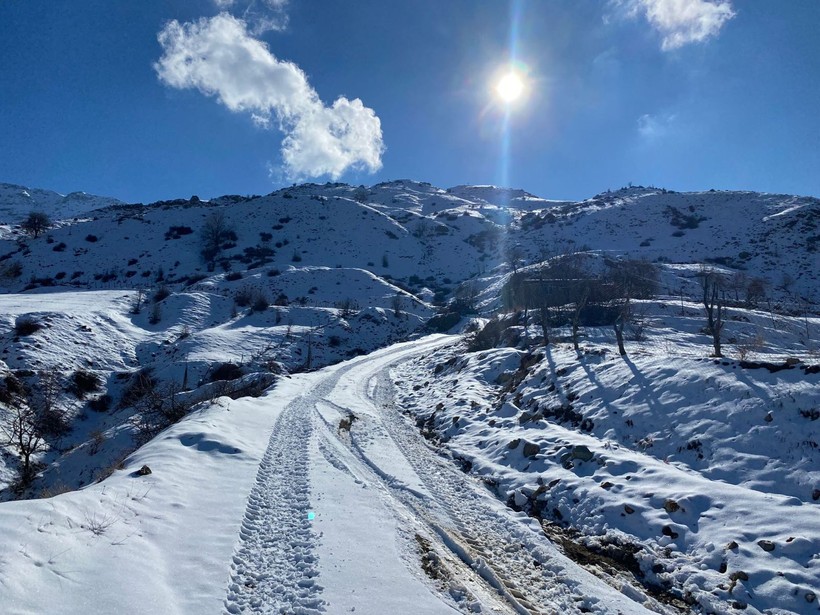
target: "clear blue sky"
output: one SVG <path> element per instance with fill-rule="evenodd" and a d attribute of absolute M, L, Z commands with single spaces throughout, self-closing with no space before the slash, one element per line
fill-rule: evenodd
<path fill-rule="evenodd" d="M 462 183 L 505 184 L 549 198 L 579 199 L 632 182 L 681 190 L 744 189 L 820 196 L 820 1 L 811 0 L 389 0 L 0 0 L 0 181 L 67 192 L 78 190 L 144 202 L 165 198 L 261 193 L 301 180 L 369 183 L 407 177 L 445 187 Z M 523 81 L 524 97 L 510 103 L 502 101 L 493 86 L 510 65 Z"/>

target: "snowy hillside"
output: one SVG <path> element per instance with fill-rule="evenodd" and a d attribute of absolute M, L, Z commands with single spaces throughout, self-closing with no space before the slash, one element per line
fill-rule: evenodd
<path fill-rule="evenodd" d="M 123 204 L 117 199 L 92 195 L 84 192 L 74 192 L 67 195 L 63 195 L 49 190 L 39 189 L 34 189 L 12 184 L 0 183 L 0 237 L 10 232 L 10 226 L 21 221 L 32 211 L 43 212 L 55 221 L 78 217 L 96 209 Z"/>
<path fill-rule="evenodd" d="M 38 613 L 62 603 L 80 609 L 170 612 L 504 612 L 817 613 L 820 582 L 820 368 L 820 199 L 742 192 L 681 193 L 633 186 L 573 204 L 491 186 L 440 187 L 402 179 L 369 187 L 307 183 L 262 196 L 177 199 L 144 205 L 0 185 L 0 344 L 0 532 L 8 548 L 0 561 L 0 591 L 14 613 Z M 18 221 L 35 208 L 70 222 L 28 235 Z M 79 588 L 92 581 L 114 589 L 92 596 Z M 204 531 L 214 539 L 205 547 L 196 538 Z"/>

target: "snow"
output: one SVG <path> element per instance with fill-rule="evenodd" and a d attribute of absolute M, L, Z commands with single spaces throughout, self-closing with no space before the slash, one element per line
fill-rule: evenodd
<path fill-rule="evenodd" d="M 633 359 L 598 352 L 590 344 L 581 355 L 565 347 L 541 349 L 524 373 L 518 367 L 533 355 L 510 348 L 463 355 L 452 348 L 401 366 L 394 375 L 402 385 L 401 405 L 425 421 L 439 407 L 432 420 L 450 449 L 471 463 L 472 473 L 494 477 L 499 494 L 525 510 L 536 504 L 547 518 L 579 528 L 589 545 L 627 540 L 639 544 L 644 573 L 656 582 L 679 585 L 705 610 L 720 609 L 721 600 L 743 602 L 753 613 L 771 609 L 801 613 L 816 612 L 817 606 L 810 598 L 820 584 L 820 506 L 815 493 L 820 480 L 820 460 L 809 411 L 820 403 L 820 376 L 798 366 L 771 373 L 764 368 L 750 369 L 735 361 L 676 358 L 644 352 Z M 549 415 L 564 405 L 582 413 L 576 418 Z M 522 378 L 513 389 L 499 384 L 518 371 Z M 524 455 L 522 441 L 536 445 L 534 454 Z M 741 572 L 749 577 L 732 584 L 729 576 Z M 448 365 L 436 380 L 430 379 L 435 367 Z M 764 550 L 760 541 L 772 541 L 774 550 Z"/>
<path fill-rule="evenodd" d="M 0 525 L 5 546 L 0 580 L 6 613 L 78 612 L 141 612 L 196 613 L 217 611 L 225 596 L 226 570 L 240 527 L 245 501 L 257 471 L 276 408 L 222 398 L 170 428 L 125 461 L 124 467 L 102 482 L 80 490 L 45 499 L 5 503 L 0 511 Z M 153 473 L 139 478 L 133 474 L 146 463 Z"/>
<path fill-rule="evenodd" d="M 85 215 L 94 210 L 117 205 L 122 205 L 122 201 L 109 197 L 101 197 L 81 192 L 74 192 L 67 195 L 63 195 L 49 190 L 34 189 L 12 184 L 0 183 L 0 223 L 20 223 L 31 211 L 39 211 L 47 214 L 53 221 L 64 220 Z M 0 238 L 9 235 L 11 230 L 4 230 L 0 226 Z"/>
<path fill-rule="evenodd" d="M 17 381 L 36 387 L 40 370 L 55 370 L 62 388 L 57 400 L 73 429 L 33 456 L 42 466 L 29 489 L 12 490 L 19 464 L 11 446 L 0 459 L 0 588 L 5 612 L 222 612 L 381 613 L 681 612 L 817 613 L 820 572 L 820 459 L 815 426 L 818 415 L 817 235 L 820 201 L 814 198 L 739 192 L 678 193 L 636 186 L 572 204 L 491 186 L 459 186 L 444 190 L 423 182 L 399 180 L 365 188 L 337 184 L 293 186 L 262 197 L 222 197 L 126 206 L 109 199 L 0 184 L 0 394 Z M 510 324 L 516 346 L 467 351 L 461 336 L 426 335 L 425 324 L 460 286 L 475 291 L 479 327 L 501 306 L 511 246 L 519 252 L 518 271 L 535 272 L 558 253 L 575 252 L 592 271 L 604 271 L 617 259 L 651 259 L 659 270 L 659 294 L 632 302 L 638 320 L 627 334 L 628 357 L 617 356 L 611 327 L 584 327 L 578 353 L 567 344 L 569 331 L 557 327 L 547 348 L 534 314 Z M 192 406 L 181 420 L 154 435 L 138 428 L 148 402 L 120 403 L 138 373 L 151 374 L 163 395 Z M 711 358 L 698 277 L 705 266 L 732 278 L 722 359 Z M 202 260 L 200 229 L 213 213 L 224 213 L 235 234 L 211 265 Z M 26 237 L 15 224 L 35 205 L 60 222 L 38 238 Z M 69 386 L 78 370 L 94 375 L 100 386 L 84 395 Z M 757 277 L 763 281 L 767 296 L 747 302 L 746 288 Z M 235 381 L 214 378 L 226 364 L 240 375 Z M 232 397 L 275 381 L 261 397 Z M 1 403 L 0 421 L 7 426 L 14 405 Z M 31 319 L 42 328 L 21 334 L 21 320 Z M 91 407 L 110 394 L 110 408 Z M 134 474 L 147 463 L 152 474 Z"/>

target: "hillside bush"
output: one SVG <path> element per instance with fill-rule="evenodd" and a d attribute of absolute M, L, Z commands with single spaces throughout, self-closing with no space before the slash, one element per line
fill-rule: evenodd
<path fill-rule="evenodd" d="M 12 261 L 1 266 L 0 268 L 0 279 L 13 279 L 18 278 L 22 275 L 23 269 L 22 264 L 18 261 Z"/>
<path fill-rule="evenodd" d="M 100 396 L 89 400 L 88 405 L 93 411 L 98 412 L 105 412 L 109 410 L 111 406 L 113 400 L 110 394 L 104 394 Z"/>
<path fill-rule="evenodd" d="M 234 301 L 237 306 L 242 307 L 246 307 L 250 305 L 253 298 L 253 289 L 248 286 L 243 286 L 236 291 L 234 297 Z"/>
<path fill-rule="evenodd" d="M 170 296 L 171 292 L 168 286 L 163 284 L 164 285 L 160 285 L 154 293 L 153 298 L 152 297 L 154 303 L 158 303 Z"/>
<path fill-rule="evenodd" d="M 224 381 L 231 381 L 242 377 L 244 373 L 241 366 L 232 362 L 225 362 L 217 365 L 211 372 L 208 379 L 209 382 Z"/>
<path fill-rule="evenodd" d="M 260 289 L 258 289 L 255 294 L 253 300 L 251 308 L 253 312 L 262 312 L 268 309 L 270 302 L 265 292 Z"/>
<path fill-rule="evenodd" d="M 87 395 L 100 389 L 102 382 L 101 378 L 93 372 L 83 369 L 79 369 L 74 371 L 70 378 L 69 390 L 79 399 L 83 399 Z"/>
<path fill-rule="evenodd" d="M 20 337 L 28 336 L 44 328 L 42 324 L 29 315 L 21 315 L 15 321 L 15 325 L 14 330 L 16 335 Z"/>
<path fill-rule="evenodd" d="M 153 375 L 151 369 L 144 368 L 132 374 L 122 392 L 118 406 L 122 408 L 132 407 L 156 389 L 157 382 Z"/>
<path fill-rule="evenodd" d="M 514 328 L 515 323 L 515 319 L 511 318 L 493 318 L 482 328 L 469 339 L 468 344 L 468 350 L 471 352 L 486 350 L 502 346 L 515 347 L 520 340 L 520 333 L 517 328 Z"/>

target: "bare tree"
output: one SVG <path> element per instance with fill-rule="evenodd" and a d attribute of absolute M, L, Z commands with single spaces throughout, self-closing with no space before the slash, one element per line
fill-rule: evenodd
<path fill-rule="evenodd" d="M 618 315 L 614 324 L 614 329 L 619 352 L 620 356 L 626 356 L 627 354 L 624 344 L 624 338 L 623 333 L 626 323 L 630 321 L 631 317 L 631 303 L 629 297 L 627 296 L 622 303 L 618 312 Z"/>
<path fill-rule="evenodd" d="M 13 446 L 21 458 L 22 466 L 20 475 L 22 484 L 26 485 L 30 484 L 34 476 L 32 461 L 32 456 L 46 448 L 47 444 L 39 428 L 36 414 L 33 409 L 24 404 L 15 404 L 9 408 L 8 424 L 0 427 L 5 437 L 5 444 Z"/>
<path fill-rule="evenodd" d="M 401 294 L 397 292 L 391 299 L 391 307 L 393 311 L 394 316 L 397 318 L 401 317 L 402 313 L 402 298 Z"/>
<path fill-rule="evenodd" d="M 545 304 L 540 306 L 539 311 L 539 319 L 542 331 L 543 342 L 544 346 L 548 346 L 550 342 L 551 321 L 550 308 Z"/>
<path fill-rule="evenodd" d="M 709 269 L 703 268 L 700 273 L 703 294 L 702 299 L 707 315 L 707 332 L 713 337 L 714 357 L 722 357 L 721 346 L 721 333 L 724 326 L 724 321 L 725 297 L 722 289 L 723 281 L 721 276 L 715 272 Z"/>
<path fill-rule="evenodd" d="M 581 316 L 589 298 L 591 289 L 589 283 L 585 281 L 578 285 L 572 304 L 572 309 L 571 332 L 574 350 L 579 351 L 579 331 L 581 320 Z"/>
<path fill-rule="evenodd" d="M 27 215 L 26 219 L 22 222 L 21 226 L 24 231 L 36 239 L 41 234 L 47 230 L 52 225 L 50 218 L 44 212 L 32 211 Z"/>
<path fill-rule="evenodd" d="M 53 369 L 38 372 L 38 379 L 34 386 L 26 386 L 17 381 L 17 391 L 8 395 L 6 407 L 6 421 L 0 424 L 0 433 L 3 437 L 2 442 L 14 448 L 20 457 L 22 465 L 20 472 L 21 484 L 25 486 L 30 484 L 37 472 L 32 457 L 48 448 L 48 437 L 60 438 L 69 428 L 66 418 L 65 410 L 59 402 L 58 398 L 60 390 L 58 373 Z"/>
<path fill-rule="evenodd" d="M 454 293 L 454 297 L 451 303 L 452 310 L 460 314 L 472 314 L 477 313 L 477 302 L 479 294 L 479 290 L 473 281 L 468 280 L 460 284 L 456 289 Z"/>
<path fill-rule="evenodd" d="M 508 264 L 513 273 L 517 273 L 519 267 L 522 263 L 526 256 L 526 253 L 520 245 L 517 244 L 507 247 L 505 256 Z"/>
<path fill-rule="evenodd" d="M 758 303 L 766 298 L 766 280 L 759 277 L 753 277 L 749 282 L 746 289 L 746 302 L 749 307 L 755 307 Z"/>
<path fill-rule="evenodd" d="M 234 234 L 223 211 L 215 211 L 207 217 L 200 232 L 201 238 L 202 255 L 206 262 L 212 264 L 220 253 L 224 242 Z"/>
<path fill-rule="evenodd" d="M 341 318 L 346 320 L 350 318 L 355 315 L 358 309 L 358 306 L 354 300 L 348 297 L 343 300 L 336 303 L 335 306 L 339 311 L 339 315 Z"/>

